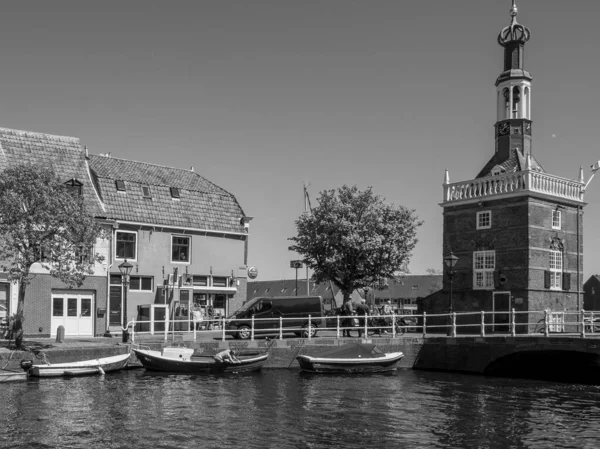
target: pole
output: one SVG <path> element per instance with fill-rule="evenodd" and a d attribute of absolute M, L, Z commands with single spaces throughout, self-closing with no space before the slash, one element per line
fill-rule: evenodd
<path fill-rule="evenodd" d="M 124 292 L 123 303 L 123 325 L 122 342 L 127 344 L 129 337 L 128 329 L 127 308 L 127 303 L 128 283 L 129 285 L 128 279 L 128 275 L 123 275 L 122 278 Z"/>
<path fill-rule="evenodd" d="M 298 268 L 295 269 L 296 274 L 295 287 L 295 295 L 298 296 Z"/>

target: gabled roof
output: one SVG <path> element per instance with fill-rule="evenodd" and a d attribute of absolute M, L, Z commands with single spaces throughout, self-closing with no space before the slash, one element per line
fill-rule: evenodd
<path fill-rule="evenodd" d="M 492 157 L 476 177 L 476 178 L 480 178 L 488 176 L 492 176 L 492 173 L 495 167 L 501 168 L 503 172 L 508 173 L 513 172 L 524 171 L 526 168 L 526 157 L 519 150 L 513 149 L 507 159 L 501 160 L 497 153 Z M 531 154 L 531 169 L 540 172 L 545 173 L 543 168 L 535 159 Z"/>
<path fill-rule="evenodd" d="M 244 233 L 244 227 L 241 222 L 244 212 L 233 195 L 193 171 L 116 158 L 102 155 L 91 155 L 89 163 L 98 189 L 106 210 L 105 218 L 161 226 L 167 226 L 199 229 L 220 232 L 231 232 Z M 125 191 L 117 190 L 116 181 L 124 181 Z M 142 187 L 150 187 L 150 197 L 144 197 Z M 175 199 L 170 188 L 178 188 L 179 198 Z"/>
<path fill-rule="evenodd" d="M 376 290 L 374 294 L 375 298 L 388 299 L 395 299 L 400 298 L 404 299 L 424 297 L 428 296 L 433 292 L 442 288 L 442 283 L 443 275 L 405 275 L 393 280 L 388 281 L 388 288 L 383 290 Z"/>
<path fill-rule="evenodd" d="M 72 179 L 78 180 L 83 186 L 82 191 L 87 206 L 92 214 L 100 214 L 101 208 L 91 183 L 84 151 L 81 146 L 79 138 L 46 134 L 5 128 L 0 128 L 0 171 L 19 164 L 35 164 L 49 166 L 55 171 L 61 181 L 66 182 Z"/>

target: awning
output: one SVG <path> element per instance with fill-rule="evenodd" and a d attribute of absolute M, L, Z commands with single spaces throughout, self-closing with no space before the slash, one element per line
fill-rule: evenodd
<path fill-rule="evenodd" d="M 233 294 L 237 293 L 237 288 L 233 287 L 218 287 L 196 286 L 180 286 L 182 287 L 175 286 L 174 288 L 178 290 L 191 290 L 194 292 L 202 293 L 225 294 L 229 294 L 233 295 Z M 173 287 L 168 287 L 171 288 Z"/>

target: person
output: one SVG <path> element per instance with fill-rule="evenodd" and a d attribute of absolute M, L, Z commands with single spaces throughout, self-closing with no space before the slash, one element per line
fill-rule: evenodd
<path fill-rule="evenodd" d="M 383 315 L 386 315 L 385 320 L 386 327 L 387 326 L 391 326 L 392 320 L 389 316 L 393 315 L 393 311 L 390 300 L 387 300 L 383 307 Z M 384 329 L 383 333 L 386 334 L 388 333 L 387 329 Z"/>
<path fill-rule="evenodd" d="M 365 324 L 365 320 L 369 313 L 369 309 L 367 305 L 366 304 L 366 299 L 362 298 L 364 299 L 361 299 L 361 303 L 357 306 L 356 311 L 357 315 L 362 316 L 362 318 L 360 318 L 360 326 L 358 329 L 359 338 L 361 338 L 364 330 Z"/>
<path fill-rule="evenodd" d="M 350 327 L 352 327 L 352 320 L 351 316 L 352 316 L 354 311 L 352 302 L 353 301 L 349 300 L 343 304 L 342 309 L 342 316 L 348 317 L 342 321 L 343 333 L 342 337 L 350 337 Z"/>
<path fill-rule="evenodd" d="M 200 309 L 201 308 L 196 307 L 193 311 L 193 322 L 194 320 L 196 330 L 201 330 L 201 327 L 203 319 L 202 313 Z"/>
<path fill-rule="evenodd" d="M 213 356 L 213 359 L 218 362 L 225 363 L 230 363 L 234 364 L 241 363 L 241 361 L 237 358 L 237 354 L 235 350 L 227 349 L 220 352 Z"/>

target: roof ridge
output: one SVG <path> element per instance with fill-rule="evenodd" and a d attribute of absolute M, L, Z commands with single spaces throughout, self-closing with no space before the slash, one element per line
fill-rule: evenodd
<path fill-rule="evenodd" d="M 75 142 L 79 143 L 81 139 L 77 137 L 58 135 L 38 132 L 8 128 L 0 127 L 0 133 L 4 132 L 18 135 L 27 136 L 40 136 L 53 138 L 62 141 L 71 142 Z"/>

